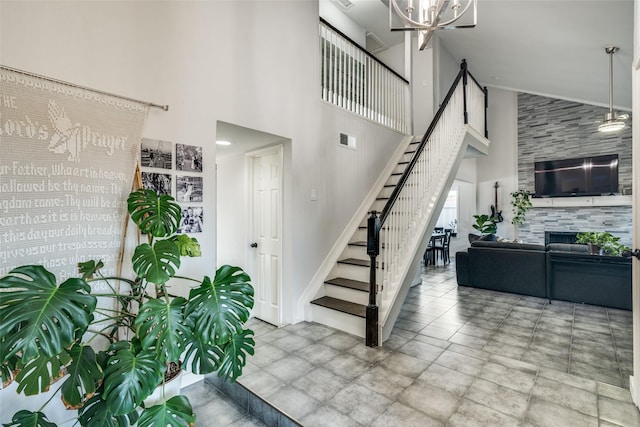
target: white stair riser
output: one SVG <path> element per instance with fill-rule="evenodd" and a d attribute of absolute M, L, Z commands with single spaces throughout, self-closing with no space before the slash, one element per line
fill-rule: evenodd
<path fill-rule="evenodd" d="M 335 268 L 335 277 L 340 277 L 367 282 L 369 281 L 369 267 L 364 267 L 346 264 L 338 263 Z"/>
<path fill-rule="evenodd" d="M 393 172 L 396 173 L 403 173 L 407 166 L 407 164 L 399 164 L 394 168 Z"/>
<path fill-rule="evenodd" d="M 366 246 L 356 246 L 348 245 L 345 249 L 342 254 L 341 259 L 349 258 L 353 258 L 367 260 L 370 258 L 367 254 L 367 250 Z"/>
<path fill-rule="evenodd" d="M 326 296 L 328 296 L 355 303 L 364 305 L 368 305 L 368 299 L 369 297 L 368 292 L 366 292 L 329 284 L 324 284 Z"/>
<path fill-rule="evenodd" d="M 375 210 L 379 212 L 381 212 L 385 206 L 387 202 L 387 200 L 376 200 L 371 208 L 371 210 Z"/>
<path fill-rule="evenodd" d="M 364 228 L 358 228 L 356 232 L 354 234 L 351 240 L 352 241 L 367 241 L 367 230 Z M 366 225 L 366 221 L 365 223 L 362 225 Z"/>
<path fill-rule="evenodd" d="M 385 185 L 393 185 L 395 186 L 399 181 L 401 176 L 399 175 L 393 175 L 389 177 L 389 178 L 385 183 Z"/>
<path fill-rule="evenodd" d="M 324 307 L 311 304 L 311 320 L 315 322 L 329 326 L 360 337 L 364 338 L 366 330 L 366 322 L 364 318 L 344 313 Z"/>
<path fill-rule="evenodd" d="M 356 259 L 369 261 L 370 257 L 367 253 L 366 246 L 348 246 L 343 252 L 342 256 L 339 258 L 342 259 L 352 258 Z M 379 258 L 384 255 L 384 248 L 379 248 L 379 252 L 378 257 Z"/>
<path fill-rule="evenodd" d="M 394 187 L 384 187 L 379 194 L 378 197 L 383 198 L 381 197 L 388 198 L 391 196 L 391 195 L 394 189 Z"/>

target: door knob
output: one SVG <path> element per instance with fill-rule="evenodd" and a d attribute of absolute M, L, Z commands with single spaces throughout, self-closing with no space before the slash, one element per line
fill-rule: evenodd
<path fill-rule="evenodd" d="M 627 257 L 635 257 L 640 260 L 640 250 L 638 249 L 636 249 L 632 251 L 624 251 L 622 254 L 622 256 Z"/>
<path fill-rule="evenodd" d="M 253 248 L 257 248 L 258 246 L 259 245 L 255 242 L 249 245 L 251 246 L 249 247 Z"/>

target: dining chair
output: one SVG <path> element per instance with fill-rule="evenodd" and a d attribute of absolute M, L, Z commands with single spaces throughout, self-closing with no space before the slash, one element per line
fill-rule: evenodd
<path fill-rule="evenodd" d="M 438 257 L 442 259 L 444 264 L 450 263 L 450 242 L 452 231 L 447 229 L 443 238 L 439 242 L 435 242 L 432 247 L 434 265 Z"/>
<path fill-rule="evenodd" d="M 423 261 L 425 266 L 426 266 L 432 263 L 435 264 L 434 251 L 434 243 L 433 239 L 431 239 L 423 255 Z"/>

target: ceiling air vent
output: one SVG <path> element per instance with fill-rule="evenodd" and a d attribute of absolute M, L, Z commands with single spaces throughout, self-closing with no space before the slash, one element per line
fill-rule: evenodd
<path fill-rule="evenodd" d="M 367 32 L 366 37 L 366 50 L 373 54 L 386 50 L 389 47 L 384 43 L 374 34 L 370 32 Z"/>
<path fill-rule="evenodd" d="M 354 6 L 354 5 L 351 1 L 347 0 L 331 0 L 332 2 L 340 7 L 344 10 L 347 10 Z"/>

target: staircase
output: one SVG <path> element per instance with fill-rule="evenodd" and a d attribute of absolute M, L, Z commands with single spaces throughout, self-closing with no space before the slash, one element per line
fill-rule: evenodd
<path fill-rule="evenodd" d="M 469 74 L 463 61 L 462 68 L 424 137 L 420 140 L 406 140 L 402 149 L 389 164 L 383 177 L 356 215 L 351 227 L 345 231 L 346 244 L 332 252 L 340 254 L 329 262 L 330 266 L 310 303 L 307 319 L 364 337 L 367 326 L 365 321 L 371 288 L 376 289 L 376 301 L 379 308 L 378 334 L 383 340 L 388 337 L 409 289 L 414 281 L 430 236 L 463 157 L 468 153 L 487 155 L 489 141 L 485 138 L 486 89 L 481 88 Z M 367 252 L 367 218 L 371 211 L 379 212 L 382 225 L 379 241 L 379 254 L 373 273 L 371 268 L 371 259 Z M 375 272 L 376 285 L 371 287 L 370 280 Z"/>
<path fill-rule="evenodd" d="M 311 301 L 314 321 L 360 336 L 364 337 L 365 327 L 365 311 L 369 296 L 369 283 L 370 261 L 367 251 L 367 214 L 365 214 L 340 255 L 333 268 L 324 281 L 323 287 L 319 293 L 324 295 Z M 414 140 L 407 145 L 400 159 L 391 171 L 382 188 L 367 211 L 375 210 L 379 212 L 383 209 L 414 154 L 421 140 Z"/>

